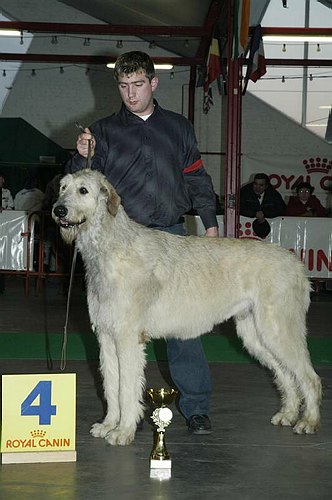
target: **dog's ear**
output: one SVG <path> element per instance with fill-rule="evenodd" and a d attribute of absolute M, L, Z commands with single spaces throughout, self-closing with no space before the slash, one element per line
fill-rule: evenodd
<path fill-rule="evenodd" d="M 105 179 L 105 181 L 101 188 L 101 191 L 107 194 L 107 201 L 106 199 L 107 208 L 108 212 L 113 216 L 117 214 L 119 206 L 121 202 L 121 199 L 112 185 Z"/>

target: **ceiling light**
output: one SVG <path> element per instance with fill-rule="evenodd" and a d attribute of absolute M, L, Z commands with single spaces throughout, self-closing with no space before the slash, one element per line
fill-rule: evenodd
<path fill-rule="evenodd" d="M 331 109 L 332 107 L 332 105 L 323 105 L 318 107 L 320 108 L 318 109 Z"/>
<path fill-rule="evenodd" d="M 330 36 L 319 36 L 311 35 L 313 36 L 308 35 L 304 36 L 288 35 L 263 35 L 263 40 L 266 42 L 311 42 L 316 43 L 323 42 L 332 43 L 332 37 Z"/>
<path fill-rule="evenodd" d="M 309 127 L 326 127 L 326 124 L 317 124 L 307 123 L 306 126 Z"/>
<path fill-rule="evenodd" d="M 158 70 L 169 70 L 173 69 L 173 65 L 169 64 L 154 64 L 155 69 Z M 115 63 L 107 63 L 106 67 L 113 69 L 115 67 Z"/>
<path fill-rule="evenodd" d="M 14 30 L 10 30 L 2 29 L 0 31 L 0 36 L 17 36 L 15 37 L 21 36 L 21 31 Z"/>

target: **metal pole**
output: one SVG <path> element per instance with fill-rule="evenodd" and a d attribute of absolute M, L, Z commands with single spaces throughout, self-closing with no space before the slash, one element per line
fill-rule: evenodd
<path fill-rule="evenodd" d="M 226 131 L 227 135 L 225 171 L 225 204 L 224 227 L 224 235 L 228 237 L 239 237 L 239 200 L 240 178 L 241 138 L 241 119 L 242 89 L 241 85 L 242 69 L 242 60 L 238 58 L 232 60 L 233 25 L 234 5 L 233 1 L 229 0 L 228 30 L 228 74 L 226 108 Z"/>
<path fill-rule="evenodd" d="M 302 95 L 302 110 L 301 125 L 306 128 L 307 118 L 307 101 L 308 79 L 308 67 L 304 65 L 303 70 Z M 310 1 L 311 0 L 306 0 L 305 7 L 305 28 L 309 28 Z M 308 49 L 309 45 L 308 42 L 304 42 L 304 60 L 308 59 Z"/>
<path fill-rule="evenodd" d="M 188 119 L 192 122 L 190 123 L 194 124 L 194 119 L 195 99 L 195 95 L 196 75 L 196 66 L 191 66 L 190 69 L 189 91 L 188 102 Z"/>

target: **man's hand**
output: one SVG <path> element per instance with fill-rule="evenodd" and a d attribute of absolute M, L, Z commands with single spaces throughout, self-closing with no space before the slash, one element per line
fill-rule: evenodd
<path fill-rule="evenodd" d="M 256 211 L 256 219 L 260 220 L 259 221 L 259 222 L 263 222 L 265 219 L 264 213 L 262 211 L 258 211 L 257 213 Z"/>
<path fill-rule="evenodd" d="M 207 229 L 205 233 L 205 236 L 210 237 L 218 237 L 218 228 L 219 227 L 215 226 Z"/>
<path fill-rule="evenodd" d="M 85 133 L 81 133 L 78 137 L 76 145 L 77 146 L 77 150 L 82 157 L 87 158 L 88 154 L 89 146 L 89 141 L 90 139 L 91 155 L 91 159 L 94 155 L 95 147 L 96 146 L 96 142 L 94 137 L 89 129 L 90 128 L 85 128 Z"/>

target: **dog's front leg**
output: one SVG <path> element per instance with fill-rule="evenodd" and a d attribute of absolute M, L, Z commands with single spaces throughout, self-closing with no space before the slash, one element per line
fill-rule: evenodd
<path fill-rule="evenodd" d="M 139 336 L 135 334 L 128 328 L 125 336 L 117 336 L 116 345 L 119 364 L 119 372 L 120 376 L 119 387 L 120 417 L 120 421 L 117 427 L 109 432 L 106 437 L 107 442 L 113 445 L 128 445 L 133 441 L 135 434 L 137 424 L 144 415 L 144 406 L 142 403 L 142 394 L 145 383 L 144 373 L 145 363 L 145 347 L 137 341 Z M 130 332 L 130 336 L 128 339 L 128 332 Z"/>
<path fill-rule="evenodd" d="M 108 333 L 98 334 L 98 338 L 100 346 L 100 368 L 103 379 L 104 394 L 107 405 L 107 413 L 103 422 L 93 424 L 90 433 L 95 437 L 105 438 L 108 433 L 118 425 L 120 418 L 119 395 L 119 371 L 118 360 L 115 343 L 112 334 Z"/>

